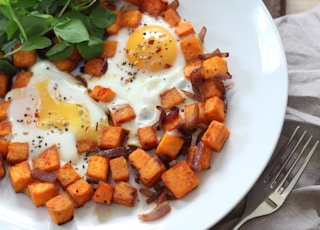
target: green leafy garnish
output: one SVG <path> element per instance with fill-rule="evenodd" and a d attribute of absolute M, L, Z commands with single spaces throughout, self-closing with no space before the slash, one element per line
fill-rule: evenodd
<path fill-rule="evenodd" d="M 14 53 L 20 50 L 46 49 L 46 57 L 51 60 L 61 60 L 71 55 L 74 46 L 78 47 L 80 55 L 85 59 L 93 58 L 97 56 L 102 52 L 105 33 L 105 28 L 112 24 L 115 20 L 116 16 L 112 11 L 105 7 L 100 6 L 98 1 L 94 0 L 0 0 L 0 49 L 4 53 L 0 60 L 0 72 L 14 74 L 15 67 L 8 61 Z M 11 50 L 13 45 L 18 43 L 22 46 L 17 50 Z M 58 43 L 52 44 L 52 37 L 56 37 Z"/>

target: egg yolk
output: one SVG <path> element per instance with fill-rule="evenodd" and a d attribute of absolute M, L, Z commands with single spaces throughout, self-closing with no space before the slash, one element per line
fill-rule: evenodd
<path fill-rule="evenodd" d="M 130 64 L 139 68 L 145 70 L 152 72 L 156 72 L 168 68 L 172 66 L 176 58 L 177 54 L 177 49 L 176 40 L 170 32 L 163 28 L 159 26 L 146 26 L 137 30 L 132 33 L 128 40 L 126 48 L 126 54 Z"/>
<path fill-rule="evenodd" d="M 42 129 L 55 131 L 62 132 L 72 132 L 75 136 L 77 140 L 97 140 L 101 134 L 102 127 L 104 127 L 107 123 L 107 118 L 99 124 L 91 125 L 90 122 L 90 114 L 88 108 L 83 104 L 66 101 L 66 99 L 62 97 L 56 89 L 54 89 L 54 94 L 50 93 L 48 89 L 49 81 L 44 81 L 36 84 L 35 87 L 39 92 L 40 96 L 40 106 L 38 110 L 36 115 L 37 119 L 37 127 Z"/>

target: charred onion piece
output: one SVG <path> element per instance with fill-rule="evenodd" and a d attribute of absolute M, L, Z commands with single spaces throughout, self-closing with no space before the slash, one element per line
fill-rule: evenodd
<path fill-rule="evenodd" d="M 92 152 L 96 155 L 102 156 L 106 156 L 112 159 L 118 157 L 123 156 L 127 158 L 130 152 L 130 149 L 128 149 L 125 147 L 118 147 L 110 149 L 99 150 L 96 152 Z"/>
<path fill-rule="evenodd" d="M 208 29 L 204 26 L 203 26 L 200 31 L 199 34 L 199 38 L 202 43 L 204 42 L 205 37 L 207 30 Z"/>
<path fill-rule="evenodd" d="M 152 221 L 157 220 L 169 213 L 171 210 L 171 208 L 168 201 L 164 201 L 164 202 L 157 204 L 155 208 L 151 211 L 148 213 L 140 214 L 139 213 L 138 218 L 144 221 Z"/>
<path fill-rule="evenodd" d="M 150 198 L 150 197 L 154 196 L 155 192 L 154 192 L 147 188 L 140 188 L 139 190 L 141 194 L 143 194 L 145 196 Z"/>
<path fill-rule="evenodd" d="M 232 75 L 228 73 L 226 74 L 217 74 L 213 76 L 212 75 L 213 80 L 220 81 L 227 80 L 232 78 Z"/>
<path fill-rule="evenodd" d="M 173 0 L 167 7 L 167 9 L 171 9 L 169 8 L 176 10 L 179 6 L 180 4 L 178 0 Z"/>
<path fill-rule="evenodd" d="M 195 105 L 195 109 L 193 113 L 187 120 L 183 120 L 183 121 L 179 123 L 179 127 L 178 129 L 190 130 L 190 129 L 195 127 L 197 123 L 197 120 L 199 116 L 199 107 L 197 103 Z"/>
<path fill-rule="evenodd" d="M 162 185 L 161 189 L 156 190 L 156 192 L 150 197 L 145 201 L 149 204 L 150 204 L 156 200 L 164 191 L 164 187 Z"/>
<path fill-rule="evenodd" d="M 190 79 L 192 86 L 192 87 L 194 94 L 195 99 L 199 101 L 204 101 L 205 99 L 204 95 L 202 91 L 202 85 L 203 81 L 202 74 L 202 66 L 199 67 L 195 69 L 194 69 L 190 75 Z"/>
<path fill-rule="evenodd" d="M 0 177 L 0 180 L 4 178 L 6 175 L 5 163 L 3 158 L 1 154 L 0 157 L 0 164 L 2 164 L 2 167 L 4 171 L 4 175 L 3 173 L 2 177 Z"/>
<path fill-rule="evenodd" d="M 56 173 L 54 171 L 50 172 L 47 172 L 43 170 L 41 170 L 37 168 L 33 168 L 31 171 L 31 176 L 35 179 L 37 179 L 43 181 L 50 182 L 54 182 L 56 179 Z"/>
<path fill-rule="evenodd" d="M 218 57 L 224 58 L 229 56 L 229 53 L 227 52 L 222 52 L 218 49 L 215 50 L 211 53 L 202 54 L 198 55 L 198 58 L 201 60 L 205 60 L 215 56 L 220 56 Z"/>
<path fill-rule="evenodd" d="M 196 172 L 202 171 L 201 170 L 200 160 L 201 154 L 202 153 L 204 146 L 204 144 L 201 140 L 197 145 L 193 155 L 191 168 Z"/>

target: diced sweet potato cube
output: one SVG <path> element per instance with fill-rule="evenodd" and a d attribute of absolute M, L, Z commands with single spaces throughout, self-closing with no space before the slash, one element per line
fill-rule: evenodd
<path fill-rule="evenodd" d="M 126 105 L 125 105 L 113 110 L 111 110 L 111 117 L 113 124 L 117 126 L 130 121 L 134 119 L 136 116 L 134 109 L 128 104 Z"/>
<path fill-rule="evenodd" d="M 97 142 L 93 140 L 77 140 L 77 150 L 79 154 L 81 154 L 87 152 L 91 150 L 94 150 L 97 146 Z"/>
<path fill-rule="evenodd" d="M 165 21 L 171 26 L 177 26 L 179 23 L 181 19 L 180 15 L 179 14 L 175 9 L 171 8 L 170 8 L 166 10 L 163 15 Z"/>
<path fill-rule="evenodd" d="M 218 56 L 213 56 L 215 57 L 212 57 L 203 61 L 203 68 L 202 72 L 204 79 L 209 79 L 218 74 L 224 75 L 228 73 L 228 68 L 226 60 Z"/>
<path fill-rule="evenodd" d="M 4 74 L 5 73 L 0 73 L 0 98 L 4 98 L 8 90 L 8 85 L 9 79 L 8 75 Z"/>
<path fill-rule="evenodd" d="M 102 148 L 106 148 L 106 149 L 118 147 L 122 146 L 122 144 L 124 140 L 125 134 L 126 134 L 124 129 L 122 127 L 116 126 L 105 126 L 105 127 L 102 132 L 101 138 L 99 146 Z"/>
<path fill-rule="evenodd" d="M 204 95 L 204 98 L 207 99 L 212 97 L 217 96 L 220 98 L 221 98 L 223 94 L 222 90 L 224 87 L 222 82 L 221 81 L 217 81 L 212 79 L 208 79 L 204 81 L 203 80 L 202 87 L 202 91 Z"/>
<path fill-rule="evenodd" d="M 10 103 L 10 101 L 0 101 L 0 121 L 2 121 L 6 119 L 7 117 L 8 112 L 7 111 L 9 107 Z"/>
<path fill-rule="evenodd" d="M 92 187 L 88 182 L 83 179 L 79 179 L 67 187 L 67 191 L 70 196 L 75 203 L 77 207 L 81 206 L 89 200 L 90 200 L 94 192 Z"/>
<path fill-rule="evenodd" d="M 57 186 L 52 182 L 45 182 L 35 181 L 27 185 L 30 198 L 31 198 L 36 207 L 39 207 L 43 205 L 50 199 L 54 197 L 59 194 L 58 193 Z"/>
<path fill-rule="evenodd" d="M 103 50 L 100 56 L 102 58 L 110 58 L 114 56 L 116 52 L 118 43 L 118 41 L 105 40 L 104 43 L 103 41 L 104 46 Z"/>
<path fill-rule="evenodd" d="M 142 18 L 142 13 L 138 10 L 128 10 L 124 12 L 122 12 L 121 21 L 121 27 L 136 28 L 138 27 Z"/>
<path fill-rule="evenodd" d="M 203 50 L 200 42 L 196 37 L 192 36 L 180 41 L 180 46 L 183 54 L 186 61 L 189 61 L 193 59 L 198 57 L 198 55 L 203 53 Z"/>
<path fill-rule="evenodd" d="M 176 159 L 184 143 L 184 140 L 180 137 L 176 135 L 174 135 L 169 132 L 165 132 L 160 141 L 157 147 L 156 152 L 157 155 L 164 154 L 166 155 L 172 160 Z"/>
<path fill-rule="evenodd" d="M 198 178 L 194 172 L 188 165 L 185 161 L 180 161 L 180 162 L 176 164 L 168 170 L 162 174 L 161 178 L 166 187 L 167 187 L 176 198 L 181 198 L 198 186 L 200 182 Z"/>
<path fill-rule="evenodd" d="M 125 158 L 126 157 L 121 156 L 110 160 L 110 168 L 112 175 L 113 180 L 116 181 L 128 181 L 129 179 L 128 163 L 127 162 Z"/>
<path fill-rule="evenodd" d="M 168 3 L 168 1 L 166 0 L 142 0 L 140 8 L 142 12 L 145 12 L 151 15 L 152 16 L 159 16 L 166 10 Z"/>
<path fill-rule="evenodd" d="M 109 158 L 102 156 L 90 156 L 89 158 L 88 165 L 86 173 L 87 176 L 94 179 L 105 181 L 107 181 L 109 169 Z"/>
<path fill-rule="evenodd" d="M 28 159 L 29 153 L 29 143 L 27 142 L 10 142 L 8 146 L 8 151 L 6 159 L 9 164 L 12 165 L 19 163 Z"/>
<path fill-rule="evenodd" d="M 130 164 L 134 167 L 139 170 L 140 169 L 145 166 L 148 161 L 152 158 L 149 153 L 140 148 L 138 148 L 131 153 L 130 154 L 128 158 L 130 162 Z"/>
<path fill-rule="evenodd" d="M 9 141 L 5 140 L 0 140 L 0 156 L 1 154 L 3 158 L 6 158 L 8 151 Z"/>
<path fill-rule="evenodd" d="M 108 205 L 112 203 L 112 200 L 114 188 L 113 186 L 107 183 L 99 181 L 98 185 L 95 192 L 94 193 L 93 197 L 92 195 L 92 200 L 95 202 Z"/>
<path fill-rule="evenodd" d="M 177 116 L 171 119 L 166 120 L 163 124 L 163 127 L 165 131 L 169 131 L 177 128 L 180 121 L 184 120 L 183 119 L 180 113 Z"/>
<path fill-rule="evenodd" d="M 143 167 L 139 170 L 139 178 L 140 180 L 145 186 L 150 187 L 151 187 L 160 181 L 161 176 L 164 171 L 166 171 L 166 168 L 162 161 L 155 155 L 146 163 L 144 167 Z"/>
<path fill-rule="evenodd" d="M 203 102 L 197 102 L 199 103 L 187 104 L 184 107 L 184 119 L 187 120 L 191 118 L 194 114 L 196 111 L 196 106 L 198 106 L 198 115 L 196 119 L 197 121 L 195 122 L 199 124 L 202 123 L 207 123 L 207 120 L 205 116 L 204 110 L 205 106 L 204 107 L 205 103 Z"/>
<path fill-rule="evenodd" d="M 27 185 L 33 181 L 33 178 L 31 176 L 31 170 L 28 162 L 26 161 L 24 161 L 22 162 L 9 167 L 9 174 L 12 185 L 15 192 L 23 192 L 27 187 Z"/>
<path fill-rule="evenodd" d="M 193 146 L 188 149 L 187 162 L 191 169 L 192 169 L 195 171 L 199 171 L 210 168 L 210 163 L 212 154 L 212 150 L 201 142 L 200 141 L 198 148 L 197 146 Z M 197 161 L 196 166 L 197 164 L 197 168 L 194 168 L 194 161 Z M 195 155 L 195 151 L 199 151 L 196 153 Z"/>
<path fill-rule="evenodd" d="M 90 91 L 89 95 L 94 99 L 98 101 L 105 102 L 109 102 L 114 98 L 115 94 L 115 93 L 112 89 L 105 87 L 104 87 L 100 85 L 97 85 Z"/>
<path fill-rule="evenodd" d="M 66 162 L 57 172 L 57 180 L 61 187 L 65 188 L 77 180 L 81 178 L 77 171 L 75 170 L 73 166 L 70 162 Z"/>
<path fill-rule="evenodd" d="M 69 58 L 65 58 L 67 59 L 57 60 L 51 60 L 51 61 L 60 71 L 69 72 L 70 72 L 76 68 L 78 64 L 78 62 L 76 62 L 73 60 Z"/>
<path fill-rule="evenodd" d="M 60 167 L 60 157 L 58 149 L 56 145 L 55 144 L 47 148 L 35 158 L 32 160 L 33 166 L 33 168 L 37 168 L 41 170 L 49 172 L 50 171 L 58 170 Z"/>
<path fill-rule="evenodd" d="M 139 6 L 141 5 L 142 0 L 126 0 L 126 2 L 128 2 L 134 5 Z"/>
<path fill-rule="evenodd" d="M 30 67 L 36 63 L 36 50 L 24 51 L 21 50 L 13 54 L 13 62 L 15 66 L 19 68 L 23 68 Z M 15 44 L 13 48 L 14 50 L 20 47 L 22 45 L 18 44 Z"/>
<path fill-rule="evenodd" d="M 113 202 L 124 205 L 130 207 L 134 207 L 137 195 L 137 189 L 132 185 L 126 182 L 120 181 L 115 185 L 113 195 Z"/>
<path fill-rule="evenodd" d="M 13 82 L 12 89 L 26 87 L 33 75 L 33 72 L 29 71 L 21 72 L 21 71 L 17 73 L 15 81 Z"/>
<path fill-rule="evenodd" d="M 204 143 L 206 145 L 212 149 L 213 150 L 217 152 L 221 151 L 222 148 L 228 138 L 230 133 L 227 127 L 222 123 L 218 121 L 213 120 L 210 124 L 208 128 L 204 134 L 201 139 Z"/>
<path fill-rule="evenodd" d="M 84 73 L 90 75 L 94 77 L 101 77 L 106 71 L 106 69 L 107 65 L 105 60 L 101 58 L 94 58 L 87 60 L 84 67 Z"/>
<path fill-rule="evenodd" d="M 6 171 L 3 159 L 0 159 L 0 180 L 4 178 L 6 174 Z"/>
<path fill-rule="evenodd" d="M 48 201 L 45 204 L 52 219 L 56 224 L 60 225 L 65 223 L 73 219 L 74 215 L 74 206 L 72 202 L 68 196 L 64 193 L 62 193 L 52 198 Z"/>
<path fill-rule="evenodd" d="M 225 105 L 224 101 L 219 98 L 220 97 L 215 96 L 215 97 L 210 98 L 205 101 L 204 112 L 206 117 L 209 121 L 216 120 L 220 122 L 223 122 L 225 119 Z"/>
<path fill-rule="evenodd" d="M 121 23 L 122 11 L 114 11 L 114 12 L 116 15 L 116 19 L 112 25 L 106 28 L 106 31 L 108 35 L 114 35 L 118 34 L 119 31 L 121 27 Z"/>
<path fill-rule="evenodd" d="M 11 136 L 12 132 L 12 126 L 11 122 L 7 121 L 2 121 L 4 122 L 0 122 L 0 137 Z"/>
<path fill-rule="evenodd" d="M 188 21 L 182 21 L 184 22 L 180 22 L 177 26 L 174 27 L 176 33 L 179 37 L 183 37 L 187 35 L 194 34 L 195 34 L 195 31 L 192 24 Z"/>
<path fill-rule="evenodd" d="M 202 66 L 202 60 L 196 59 L 193 61 L 191 61 L 186 64 L 183 70 L 185 78 L 190 79 L 190 76 L 193 71 Z"/>
<path fill-rule="evenodd" d="M 156 130 L 151 126 L 146 126 L 138 128 L 138 136 L 141 146 L 141 148 L 145 150 L 149 150 L 157 146 L 158 140 L 157 141 Z"/>
<path fill-rule="evenodd" d="M 181 95 L 176 87 L 172 87 L 174 88 L 169 89 L 166 91 L 160 94 L 160 102 L 164 109 L 169 109 L 174 106 L 178 105 L 184 102 L 184 98 Z"/>

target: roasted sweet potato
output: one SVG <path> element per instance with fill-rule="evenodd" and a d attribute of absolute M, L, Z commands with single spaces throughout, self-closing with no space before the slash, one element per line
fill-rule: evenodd
<path fill-rule="evenodd" d="M 64 189 L 77 180 L 81 178 L 78 172 L 74 169 L 73 165 L 69 162 L 66 162 L 62 167 L 57 170 L 57 180 L 61 187 L 64 188 Z"/>
<path fill-rule="evenodd" d="M 4 98 L 8 90 L 8 85 L 9 79 L 8 75 L 4 74 L 5 73 L 0 73 L 0 98 Z"/>
<path fill-rule="evenodd" d="M 112 199 L 113 195 L 114 187 L 110 184 L 100 181 L 95 191 L 93 197 L 92 195 L 92 200 L 95 202 L 108 205 L 112 203 Z"/>
<path fill-rule="evenodd" d="M 186 61 L 189 61 L 198 57 L 198 55 L 203 53 L 203 50 L 200 41 L 194 36 L 192 36 L 180 41 L 180 45 L 182 52 Z"/>
<path fill-rule="evenodd" d="M 166 155 L 172 160 L 176 159 L 184 143 L 184 142 L 183 138 L 177 135 L 175 135 L 167 131 L 168 132 L 165 132 L 160 141 L 156 149 L 156 153 L 157 155 L 164 154 Z"/>
<path fill-rule="evenodd" d="M 175 9 L 171 8 L 170 8 L 166 10 L 163 15 L 165 21 L 171 26 L 177 26 L 181 20 L 181 18 L 179 14 Z"/>
<path fill-rule="evenodd" d="M 92 187 L 88 182 L 83 179 L 79 179 L 67 187 L 67 189 L 66 189 L 68 193 L 74 202 L 77 207 L 79 207 L 81 206 L 89 200 L 90 200 L 94 192 Z"/>
<path fill-rule="evenodd" d="M 28 184 L 30 184 L 33 180 L 33 178 L 31 176 L 31 170 L 28 161 L 24 161 L 22 162 L 9 167 L 9 174 L 11 182 L 12 185 L 15 192 L 22 192 L 26 189 Z"/>
<path fill-rule="evenodd" d="M 228 128 L 222 123 L 218 121 L 213 120 L 210 124 L 208 128 L 204 134 L 201 139 L 204 143 L 206 145 L 212 149 L 212 150 L 217 152 L 221 151 L 222 148 L 228 138 L 230 133 Z"/>
<path fill-rule="evenodd" d="M 126 133 L 125 134 L 125 130 L 121 127 L 117 126 L 107 126 L 103 129 L 99 145 L 102 148 L 108 149 L 122 146 L 123 141 Z"/>
<path fill-rule="evenodd" d="M 105 182 L 107 181 L 109 169 L 109 158 L 102 156 L 90 156 L 88 161 L 88 165 L 87 169 L 86 174 L 89 178 L 91 178 L 104 181 Z"/>
<path fill-rule="evenodd" d="M 126 182 L 120 181 L 115 185 L 113 195 L 113 202 L 124 205 L 130 207 L 134 207 L 137 196 L 137 188 L 130 184 Z"/>
<path fill-rule="evenodd" d="M 2 137 L 11 136 L 12 134 L 12 125 L 10 121 L 4 121 L 0 122 L 0 137 Z"/>
<path fill-rule="evenodd" d="M 36 50 L 24 51 L 21 50 L 13 54 L 13 62 L 15 66 L 19 68 L 23 68 L 30 67 L 36 63 Z M 17 45 L 14 45 L 13 49 L 16 49 L 20 47 L 22 45 L 18 44 L 15 44 Z"/>
<path fill-rule="evenodd" d="M 45 204 L 50 215 L 52 219 L 56 224 L 60 225 L 65 223 L 73 219 L 74 215 L 74 206 L 72 202 L 68 196 L 64 193 L 62 193 L 52 198 L 45 203 Z"/>
<path fill-rule="evenodd" d="M 118 126 L 124 123 L 128 122 L 132 120 L 136 117 L 136 114 L 133 108 L 128 104 L 126 105 L 124 105 L 116 109 L 112 110 L 111 111 L 111 117 L 113 124 L 113 125 Z"/>
<path fill-rule="evenodd" d="M 225 119 L 226 114 L 225 113 L 225 105 L 224 101 L 219 98 L 220 97 L 215 96 L 206 100 L 204 104 L 204 112 L 206 119 L 210 121 L 215 120 L 220 121 L 218 122 L 223 122 Z"/>
<path fill-rule="evenodd" d="M 128 181 L 129 179 L 129 173 L 127 160 L 122 156 L 115 158 L 110 160 L 110 168 L 113 180 L 117 182 L 118 181 Z"/>
<path fill-rule="evenodd" d="M 8 151 L 9 141 L 5 140 L 0 140 L 0 156 L 1 154 L 3 158 L 6 158 Z"/>
<path fill-rule="evenodd" d="M 7 111 L 10 104 L 10 101 L 0 101 L 0 122 L 6 119 L 8 114 L 8 112 Z"/>
<path fill-rule="evenodd" d="M 29 153 L 29 143 L 27 142 L 10 142 L 8 146 L 8 151 L 6 159 L 9 165 L 13 165 L 19 163 L 28 159 Z"/>
<path fill-rule="evenodd" d="M 188 21 L 185 21 L 181 22 L 177 25 L 174 28 L 176 33 L 179 37 L 183 37 L 191 34 L 195 34 L 195 31 L 192 24 Z"/>
<path fill-rule="evenodd" d="M 155 16 L 159 16 L 166 10 L 168 3 L 168 1 L 166 0 L 142 0 L 141 3 L 140 9 L 143 11 L 141 12 L 145 12 L 151 15 L 157 17 Z"/>
<path fill-rule="evenodd" d="M 184 99 L 177 88 L 175 87 L 173 87 L 164 92 L 160 94 L 160 102 L 164 109 L 169 109 L 174 106 L 178 105 L 184 102 Z"/>
<path fill-rule="evenodd" d="M 16 78 L 11 88 L 13 89 L 18 88 L 26 87 L 33 75 L 33 72 L 29 71 L 23 71 L 25 72 L 19 71 L 16 76 Z"/>
<path fill-rule="evenodd" d="M 119 31 L 121 27 L 121 23 L 122 11 L 114 11 L 116 15 L 116 19 L 114 23 L 110 26 L 106 28 L 106 31 L 108 35 L 114 35 L 118 34 Z"/>
<path fill-rule="evenodd" d="M 138 27 L 142 18 L 142 13 L 138 10 L 128 10 L 124 12 L 123 12 L 121 17 L 121 21 L 120 23 L 121 27 L 135 28 Z"/>
<path fill-rule="evenodd" d="M 116 93 L 111 89 L 106 87 L 104 87 L 100 85 L 96 85 L 89 93 L 90 96 L 94 99 L 98 101 L 105 102 L 110 102 L 114 97 Z"/>
<path fill-rule="evenodd" d="M 43 205 L 49 200 L 57 195 L 58 195 L 58 193 L 57 186 L 52 182 L 47 182 L 35 181 L 27 185 L 30 198 L 31 198 L 36 207 L 39 207 Z"/>
<path fill-rule="evenodd" d="M 146 126 L 138 128 L 138 136 L 142 149 L 147 150 L 149 150 L 157 146 L 158 141 L 157 139 L 156 132 L 153 126 Z"/>
<path fill-rule="evenodd" d="M 60 156 L 59 151 L 56 145 L 54 144 L 46 149 L 35 158 L 32 160 L 33 166 L 33 168 L 37 168 L 41 170 L 49 172 L 50 171 L 58 170 L 60 167 Z"/>

